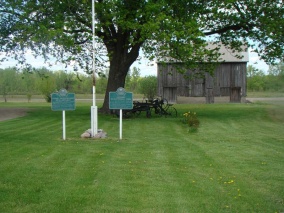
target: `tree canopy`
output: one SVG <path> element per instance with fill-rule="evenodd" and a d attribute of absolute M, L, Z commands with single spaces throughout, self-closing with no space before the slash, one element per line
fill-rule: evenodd
<path fill-rule="evenodd" d="M 219 55 L 217 49 L 206 50 L 206 42 L 221 42 L 229 47 L 238 51 L 242 44 L 252 48 L 269 64 L 283 58 L 284 28 L 284 16 L 282 0 L 216 0 L 212 1 L 196 0 L 95 0 L 96 21 L 95 36 L 97 42 L 96 49 L 96 61 L 98 69 L 102 66 L 109 66 L 109 79 L 103 109 L 108 110 L 108 91 L 115 91 L 119 87 L 124 87 L 126 77 L 130 67 L 139 57 L 141 52 L 151 60 L 161 60 L 166 58 L 171 61 L 196 62 L 205 62 L 216 61 Z M 91 0 L 3 0 L 0 6 L 0 51 L 15 58 L 21 63 L 25 64 L 25 54 L 27 50 L 31 50 L 35 56 L 42 55 L 47 61 L 51 55 L 58 60 L 65 63 L 75 62 L 75 71 L 80 67 L 87 72 L 91 72 L 92 54 L 92 25 Z"/>

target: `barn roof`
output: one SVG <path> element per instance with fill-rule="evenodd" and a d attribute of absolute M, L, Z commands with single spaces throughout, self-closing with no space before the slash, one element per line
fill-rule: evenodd
<path fill-rule="evenodd" d="M 244 45 L 241 47 L 242 51 L 241 52 L 231 49 L 223 44 L 221 43 L 214 43 L 208 42 L 207 46 L 205 47 L 208 49 L 212 49 L 219 48 L 220 57 L 219 57 L 217 61 L 220 62 L 248 62 L 249 60 L 248 48 Z M 171 63 L 181 62 L 169 57 L 165 57 L 161 60 L 161 59 L 156 63 L 162 62 L 160 61 Z"/>
<path fill-rule="evenodd" d="M 219 44 L 208 43 L 207 48 L 209 49 L 213 49 L 219 46 L 220 47 L 219 52 L 221 55 L 219 58 L 220 61 L 229 62 L 248 62 L 249 60 L 248 50 L 246 46 L 242 46 L 241 49 L 244 51 L 238 52 L 234 51 L 231 49 L 222 44 L 219 43 Z M 238 57 L 239 56 L 241 57 Z"/>

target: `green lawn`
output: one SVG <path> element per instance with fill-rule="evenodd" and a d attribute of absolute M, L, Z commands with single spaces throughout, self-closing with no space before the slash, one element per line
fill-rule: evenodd
<path fill-rule="evenodd" d="M 284 97 L 284 92 L 277 92 L 261 91 L 256 92 L 254 91 L 248 91 L 247 93 L 247 97 L 251 98 L 255 97 L 259 98 L 260 97 Z"/>
<path fill-rule="evenodd" d="M 119 142 L 119 119 L 108 115 L 99 115 L 99 128 L 103 128 L 108 134 L 108 138 L 100 140 L 81 139 L 80 135 L 90 126 L 90 106 L 84 103 L 79 103 L 75 111 L 66 111 L 67 141 L 62 140 L 62 125 L 61 112 L 53 112 L 46 103 L 0 103 L 0 107 L 28 107 L 32 109 L 26 117 L 0 122 L 0 212 L 56 212 L 60 213 L 81 212 L 194 212 L 260 212 L 267 213 L 284 212 L 284 105 L 262 104 L 264 103 L 248 104 L 176 105 L 180 117 L 176 118 L 153 117 L 149 119 L 142 115 L 137 118 L 123 120 L 123 140 Z M 199 132 L 188 133 L 185 125 L 181 123 L 182 114 L 189 110 L 197 112 L 200 122 Z"/>

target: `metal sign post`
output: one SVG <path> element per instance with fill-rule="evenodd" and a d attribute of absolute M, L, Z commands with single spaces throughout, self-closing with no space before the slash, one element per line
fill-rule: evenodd
<path fill-rule="evenodd" d="M 120 120 L 119 124 L 120 122 L 119 129 L 119 137 L 120 135 L 119 139 L 122 140 L 122 116 L 123 118 L 122 113 L 122 109 L 120 109 Z"/>
<path fill-rule="evenodd" d="M 62 116 L 63 122 L 62 120 L 63 126 L 63 140 L 66 140 L 66 125 L 65 114 L 65 110 L 62 111 Z"/>
<path fill-rule="evenodd" d="M 124 88 L 120 87 L 121 88 L 118 88 L 116 92 L 109 92 L 109 109 L 119 109 L 119 115 L 120 119 L 119 124 L 119 130 L 120 136 L 119 138 L 121 141 L 122 137 L 122 110 L 125 109 L 133 109 L 133 94 L 130 92 L 125 92 Z"/>
<path fill-rule="evenodd" d="M 62 89 L 57 93 L 52 93 L 51 96 L 51 103 L 52 103 L 51 107 L 53 111 L 62 111 L 62 122 L 63 136 L 63 140 L 66 140 L 66 125 L 65 114 L 65 110 L 75 110 L 75 94 L 73 93 L 68 93 L 66 89 Z"/>

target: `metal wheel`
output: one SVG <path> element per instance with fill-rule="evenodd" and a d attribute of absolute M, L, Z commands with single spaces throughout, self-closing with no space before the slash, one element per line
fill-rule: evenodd
<path fill-rule="evenodd" d="M 171 116 L 177 117 L 177 111 L 173 106 L 169 106 L 168 110 L 167 111 L 168 115 Z"/>

